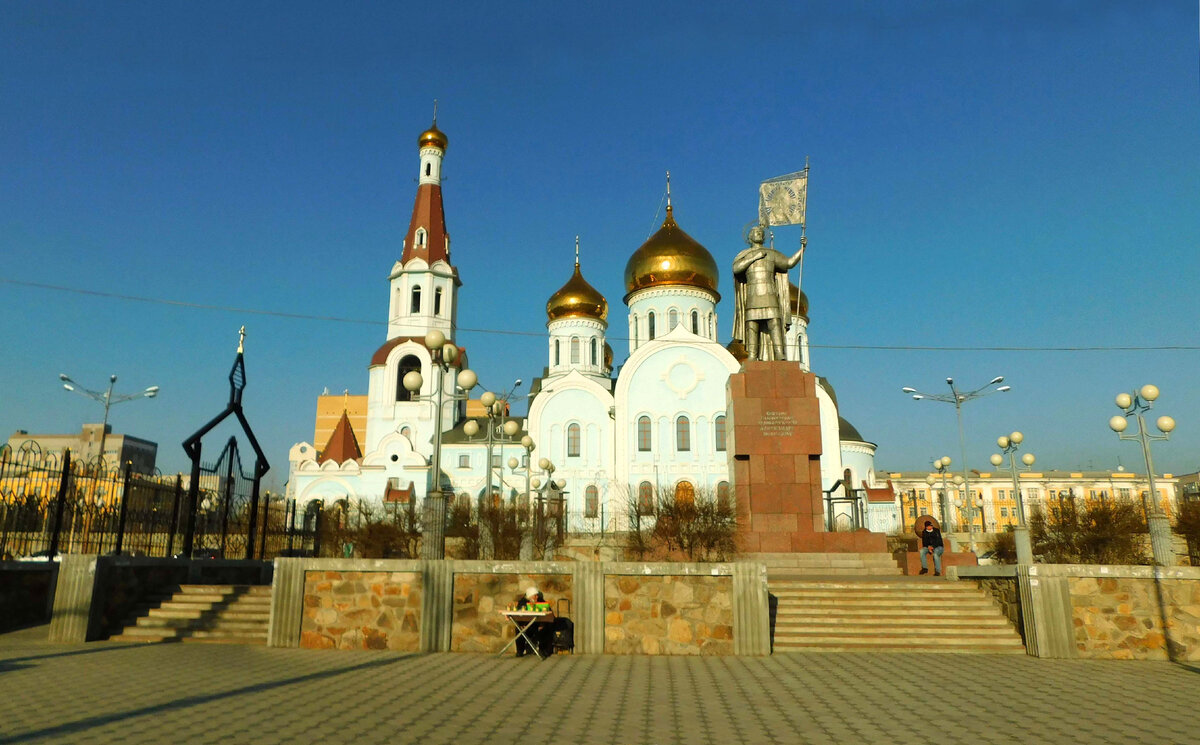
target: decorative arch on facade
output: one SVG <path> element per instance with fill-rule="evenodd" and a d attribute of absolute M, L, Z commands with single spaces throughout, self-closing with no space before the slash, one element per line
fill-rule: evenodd
<path fill-rule="evenodd" d="M 637 506 L 637 510 L 640 515 L 652 515 L 654 512 L 654 486 L 648 481 L 643 481 L 638 485 Z"/>
<path fill-rule="evenodd" d="M 590 483 L 585 490 L 585 517 L 594 518 L 598 516 L 599 508 L 599 492 L 596 485 Z"/>

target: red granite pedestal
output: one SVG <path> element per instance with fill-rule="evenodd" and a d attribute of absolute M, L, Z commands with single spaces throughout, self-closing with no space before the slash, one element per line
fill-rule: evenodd
<path fill-rule="evenodd" d="M 865 553 L 886 551 L 886 536 L 864 530 L 852 532 L 825 532 L 820 463 L 822 449 L 819 408 L 816 393 L 816 375 L 802 371 L 796 363 L 747 361 L 740 372 L 730 376 L 727 391 L 727 424 L 731 436 L 728 446 L 732 484 L 737 507 L 741 548 L 744 553 L 841 552 Z"/>

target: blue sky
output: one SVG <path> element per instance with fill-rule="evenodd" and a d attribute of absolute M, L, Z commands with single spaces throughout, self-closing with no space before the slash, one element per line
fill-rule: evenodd
<path fill-rule="evenodd" d="M 443 187 L 454 260 L 463 279 L 459 337 L 486 387 L 531 380 L 544 366 L 544 300 L 570 276 L 575 234 L 581 235 L 585 276 L 610 299 L 613 337 L 624 337 L 622 271 L 627 257 L 657 226 L 667 168 L 679 224 L 713 253 L 722 269 L 721 292 L 732 295 L 728 266 L 754 213 L 758 181 L 812 164 L 804 289 L 810 297 L 813 369 L 835 383 L 844 415 L 877 444 L 880 468 L 918 469 L 944 453 L 961 463 L 952 407 L 907 399 L 901 386 L 938 390 L 949 375 L 969 386 L 1003 373 L 1014 390 L 965 407 L 970 465 L 983 468 L 995 436 L 1019 427 L 1042 467 L 1142 467 L 1138 447 L 1118 441 L 1106 426 L 1115 393 L 1152 381 L 1163 390 L 1157 409 L 1179 420 L 1175 437 L 1154 449 L 1159 470 L 1183 472 L 1200 468 L 1200 334 L 1200 95 L 1196 3 L 1013 2 L 624 4 L 495 6 L 380 3 L 0 3 L 0 391 L 0 431 L 70 431 L 101 416 L 100 406 L 61 390 L 58 372 L 98 389 L 116 372 L 119 393 L 159 384 L 161 396 L 114 407 L 113 429 L 156 440 L 164 471 L 185 468 L 181 441 L 224 406 L 238 326 L 248 326 L 246 411 L 283 485 L 288 446 L 312 436 L 315 396 L 325 388 L 365 393 L 367 360 L 386 335 L 387 272 L 398 255 L 416 187 L 416 135 L 428 125 L 434 97 L 449 141 Z M 125 300 L 33 287 L 28 282 L 171 301 L 353 319 L 355 324 Z M 982 351 L 982 347 L 1186 346 L 1183 351 Z M 797 228 L 780 228 L 777 246 L 796 246 Z M 732 305 L 721 301 L 721 336 L 728 338 Z M 968 351 L 883 349 L 898 346 L 957 347 Z"/>

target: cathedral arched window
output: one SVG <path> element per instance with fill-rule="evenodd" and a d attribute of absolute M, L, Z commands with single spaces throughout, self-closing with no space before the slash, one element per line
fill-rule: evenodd
<path fill-rule="evenodd" d="M 433 314 L 436 316 L 441 314 L 442 310 L 443 289 L 439 287 L 434 290 L 434 301 Z"/>
<path fill-rule="evenodd" d="M 715 418 L 714 423 L 715 451 L 720 452 L 726 451 L 726 415 L 720 415 Z"/>
<path fill-rule="evenodd" d="M 675 491 L 675 498 L 677 503 L 682 504 L 694 504 L 695 498 L 695 489 L 692 483 L 686 480 L 678 482 Z"/>
<path fill-rule="evenodd" d="M 644 481 L 639 484 L 638 493 L 638 513 L 642 515 L 651 515 L 654 511 L 654 492 L 653 487 L 649 481 Z"/>
<path fill-rule="evenodd" d="M 699 323 L 699 316 L 698 311 L 694 310 L 691 313 L 691 329 L 692 333 L 699 335 L 700 334 Z"/>
<path fill-rule="evenodd" d="M 649 311 L 647 315 L 648 331 L 648 340 L 653 340 L 655 337 L 655 315 L 653 311 Z"/>
<path fill-rule="evenodd" d="M 410 313 L 419 315 L 421 306 L 421 290 L 420 286 L 414 286 L 411 293 L 410 309 Z"/>
<path fill-rule="evenodd" d="M 404 387 L 403 382 L 405 375 L 409 372 L 415 371 L 420 372 L 422 367 L 421 362 L 416 356 L 410 355 L 405 355 L 400 361 L 397 370 L 396 401 L 401 402 L 411 401 L 414 394 L 410 392 Z"/>
<path fill-rule="evenodd" d="M 690 420 L 685 416 L 679 416 L 676 421 L 676 447 L 677 451 L 690 451 Z"/>
<path fill-rule="evenodd" d="M 580 340 L 576 337 L 572 337 L 570 340 L 570 364 L 580 364 Z"/>
<path fill-rule="evenodd" d="M 647 452 L 651 450 L 651 419 L 647 416 L 641 416 L 637 422 L 637 429 L 638 451 L 643 452 Z"/>
<path fill-rule="evenodd" d="M 567 427 L 567 457 L 579 457 L 581 449 L 581 432 L 579 424 L 573 423 Z"/>
<path fill-rule="evenodd" d="M 431 175 L 431 163 L 426 163 L 425 172 L 426 177 Z"/>
<path fill-rule="evenodd" d="M 708 314 L 708 318 L 709 338 L 716 339 L 717 332 L 716 331 L 715 317 L 712 313 Z"/>
<path fill-rule="evenodd" d="M 416 232 L 415 237 L 415 242 L 417 247 L 421 247 L 425 246 L 426 242 L 426 232 L 423 228 L 419 228 Z"/>
<path fill-rule="evenodd" d="M 560 344 L 560 340 L 556 339 L 554 340 L 553 351 L 554 365 L 557 366 L 561 364 Z"/>
<path fill-rule="evenodd" d="M 729 508 L 730 498 L 729 482 L 725 481 L 722 481 L 717 484 L 716 495 L 718 507 L 725 509 Z"/>
<path fill-rule="evenodd" d="M 594 485 L 588 485 L 585 491 L 585 517 L 594 518 L 598 516 L 598 488 Z"/>
<path fill-rule="evenodd" d="M 675 309 L 669 310 L 668 321 L 669 331 L 672 331 L 678 324 L 678 313 Z"/>
<path fill-rule="evenodd" d="M 598 365 L 598 345 L 597 340 L 594 336 L 590 341 L 590 364 L 594 366 Z"/>
<path fill-rule="evenodd" d="M 637 348 L 639 335 L 638 330 L 638 318 L 636 314 L 632 314 L 630 318 L 632 346 L 635 350 Z"/>

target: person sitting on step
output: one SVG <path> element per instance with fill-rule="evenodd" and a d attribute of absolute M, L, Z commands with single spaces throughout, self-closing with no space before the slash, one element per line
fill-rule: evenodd
<path fill-rule="evenodd" d="M 921 569 L 919 574 L 924 575 L 928 573 L 927 555 L 933 555 L 935 567 L 934 576 L 940 576 L 942 569 L 942 556 L 944 549 L 943 539 L 939 530 L 933 526 L 932 521 L 926 520 L 924 524 L 924 529 L 921 534 L 921 542 L 920 557 Z"/>

